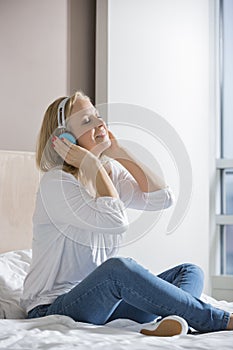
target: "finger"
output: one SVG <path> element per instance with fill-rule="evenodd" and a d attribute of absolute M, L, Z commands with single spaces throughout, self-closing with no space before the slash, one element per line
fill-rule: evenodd
<path fill-rule="evenodd" d="M 116 140 L 116 136 L 109 130 L 109 135 L 111 139 L 112 140 Z"/>
<path fill-rule="evenodd" d="M 78 149 L 81 149 L 81 147 L 74 144 L 65 138 L 60 138 L 62 139 L 56 138 L 57 142 L 54 144 L 59 146 L 58 147 L 57 150 L 59 154 L 66 162 L 67 163 L 72 165 L 76 167 L 76 166 L 74 163 L 77 157 L 77 153 Z M 56 151 L 56 146 L 55 149 Z"/>
<path fill-rule="evenodd" d="M 74 144 L 72 143 L 67 139 L 63 137 L 64 138 L 59 139 L 68 146 L 70 147 Z"/>
<path fill-rule="evenodd" d="M 60 156 L 64 159 L 62 160 L 66 160 L 67 156 L 67 150 L 65 150 L 61 148 L 60 147 L 58 144 L 54 144 L 54 149 L 58 154 Z"/>
<path fill-rule="evenodd" d="M 80 149 L 80 147 L 74 144 L 67 139 L 65 138 L 63 138 L 61 139 L 62 143 L 66 146 L 64 147 L 68 147 L 66 159 L 67 162 L 73 161 L 73 160 L 76 156 L 77 149 Z"/>
<path fill-rule="evenodd" d="M 56 137 L 55 138 L 52 142 L 53 142 L 53 144 L 57 146 L 57 150 L 58 148 L 67 152 L 69 151 L 70 146 L 69 146 L 63 142 L 60 138 Z"/>
<path fill-rule="evenodd" d="M 54 145 L 53 148 L 58 155 L 64 160 L 65 160 L 65 155 L 63 151 L 61 151 L 57 145 Z"/>
<path fill-rule="evenodd" d="M 110 139 L 113 140 L 115 138 L 112 132 L 108 129 L 108 134 Z"/>
<path fill-rule="evenodd" d="M 69 146 L 65 144 L 62 140 L 56 137 L 54 141 L 53 142 L 54 148 L 57 153 L 64 159 L 66 158 L 70 150 Z"/>

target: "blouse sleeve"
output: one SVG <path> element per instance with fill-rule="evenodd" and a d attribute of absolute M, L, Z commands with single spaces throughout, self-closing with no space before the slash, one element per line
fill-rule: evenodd
<path fill-rule="evenodd" d="M 119 162 L 115 161 L 111 161 L 112 179 L 115 186 L 119 194 L 119 196 L 126 208 L 131 208 L 141 210 L 153 211 L 157 211 L 162 210 L 168 208 L 173 205 L 174 201 L 174 195 L 172 191 L 169 186 L 168 186 L 163 189 L 151 192 L 143 192 L 134 178 Z"/>
<path fill-rule="evenodd" d="M 50 220 L 55 223 L 65 224 L 69 224 L 85 230 L 101 233 L 120 234 L 125 232 L 128 227 L 128 220 L 123 202 L 119 198 L 105 197 L 101 197 L 95 198 L 91 197 L 82 184 L 76 180 L 73 176 L 62 171 L 53 171 L 53 175 L 46 176 L 47 174 L 42 178 L 40 186 L 40 194 L 42 205 Z"/>

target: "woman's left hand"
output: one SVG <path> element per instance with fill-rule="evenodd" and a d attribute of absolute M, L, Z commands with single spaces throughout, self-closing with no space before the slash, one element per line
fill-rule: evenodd
<path fill-rule="evenodd" d="M 102 154 L 112 158 L 115 159 L 119 157 L 120 157 L 121 151 L 122 149 L 118 142 L 116 138 L 110 130 L 108 128 L 109 141 L 110 139 L 111 143 L 110 147 L 107 148 Z"/>

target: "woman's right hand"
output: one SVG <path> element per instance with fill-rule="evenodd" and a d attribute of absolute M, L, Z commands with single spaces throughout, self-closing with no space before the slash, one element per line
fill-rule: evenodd
<path fill-rule="evenodd" d="M 82 165 L 91 163 L 89 161 L 93 162 L 98 160 L 96 156 L 92 153 L 86 149 L 80 146 L 74 144 L 69 141 L 65 138 L 61 139 L 58 137 L 54 136 L 52 139 L 53 146 L 55 151 L 65 160 L 65 162 L 75 167 L 76 168 L 80 168 Z"/>
<path fill-rule="evenodd" d="M 101 196 L 114 197 L 118 198 L 118 193 L 109 176 L 104 166 L 102 166 L 98 158 L 91 152 L 84 148 L 79 146 L 72 143 L 66 139 L 59 139 L 57 136 L 52 139 L 54 149 L 67 163 L 73 166 L 82 170 L 83 175 L 87 180 L 91 182 L 96 192 L 97 197 Z"/>

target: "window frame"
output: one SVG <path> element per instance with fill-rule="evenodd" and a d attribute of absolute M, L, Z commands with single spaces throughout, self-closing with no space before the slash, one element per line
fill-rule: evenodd
<path fill-rule="evenodd" d="M 217 131 L 218 145 L 219 149 L 217 153 L 219 154 L 219 158 L 216 159 L 216 165 L 217 191 L 219 191 L 216 197 L 218 210 L 221 214 L 216 214 L 215 218 L 217 227 L 216 229 L 219 234 L 220 264 L 220 275 L 225 275 L 227 270 L 226 263 L 226 244 L 225 229 L 226 225 L 233 225 L 233 215 L 224 214 L 225 210 L 225 202 L 226 204 L 225 196 L 224 171 L 233 168 L 233 159 L 227 159 L 223 157 L 223 140 L 224 136 L 223 125 L 224 118 L 223 111 L 224 83 L 224 69 L 223 64 L 224 46 L 223 23 L 224 19 L 223 12 L 223 4 L 224 0 L 219 0 L 217 3 L 218 7 L 219 21 L 219 26 L 217 38 L 218 44 L 218 58 L 219 64 L 218 68 L 219 70 L 218 74 L 219 78 L 219 87 L 218 91 L 219 97 L 219 127 Z"/>

